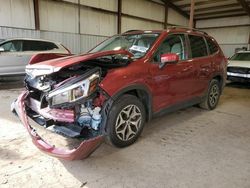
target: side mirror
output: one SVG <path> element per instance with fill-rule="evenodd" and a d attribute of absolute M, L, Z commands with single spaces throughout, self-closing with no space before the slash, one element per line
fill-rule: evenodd
<path fill-rule="evenodd" d="M 4 48 L 2 47 L 0 47 L 0 52 L 4 52 Z"/>
<path fill-rule="evenodd" d="M 171 63 L 177 63 L 179 60 L 179 56 L 175 53 L 168 53 L 166 54 L 162 54 L 161 57 L 161 62 L 159 66 L 159 68 L 163 68 L 166 64 Z"/>

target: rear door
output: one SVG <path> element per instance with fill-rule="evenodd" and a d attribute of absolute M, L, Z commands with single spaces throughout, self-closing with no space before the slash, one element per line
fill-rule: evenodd
<path fill-rule="evenodd" d="M 23 40 L 11 40 L 13 41 L 8 41 L 2 44 L 0 47 L 1 47 L 5 50 L 2 52 L 0 52 L 0 75 L 22 74 L 25 72 L 24 69 L 24 67 L 29 59 L 23 56 Z"/>
<path fill-rule="evenodd" d="M 151 65 L 150 69 L 152 85 L 155 85 L 153 93 L 154 93 L 153 101 L 154 105 L 154 111 L 162 110 L 161 109 L 187 100 L 193 97 L 190 95 L 192 90 L 195 85 L 194 83 L 195 79 L 195 68 L 192 62 L 188 61 L 186 41 L 186 38 L 184 34 L 171 34 L 165 39 L 159 47 L 154 56 L 154 59 Z M 167 53 L 175 53 L 179 55 L 179 62 L 172 64 L 166 64 L 163 68 L 159 69 L 160 56 Z"/>
<path fill-rule="evenodd" d="M 195 81 L 196 85 L 193 89 L 193 91 L 192 95 L 195 96 L 200 96 L 204 94 L 204 93 L 207 89 L 209 82 L 211 74 L 212 65 L 212 61 L 213 59 L 208 55 L 209 53 L 206 42 L 205 38 L 201 35 L 190 35 L 192 34 L 188 35 L 190 50 L 190 54 L 191 58 L 190 61 L 192 61 L 196 68 L 197 72 Z"/>

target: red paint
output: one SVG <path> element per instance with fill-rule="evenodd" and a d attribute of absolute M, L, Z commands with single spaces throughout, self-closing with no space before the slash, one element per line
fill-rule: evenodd
<path fill-rule="evenodd" d="M 190 34 L 204 36 L 203 34 L 184 29 L 173 29 L 171 30 L 162 31 L 160 35 L 154 44 L 144 57 L 133 61 L 128 66 L 109 70 L 106 76 L 101 82 L 99 86 L 110 96 L 112 97 L 124 89 L 134 85 L 139 85 L 144 86 L 152 97 L 152 113 L 157 112 L 165 108 L 178 103 L 183 102 L 198 96 L 202 97 L 207 90 L 209 83 L 214 76 L 220 75 L 225 83 L 226 77 L 226 71 L 227 61 L 220 48 L 216 54 L 199 58 L 192 58 L 185 60 L 179 60 L 175 55 L 171 54 L 163 55 L 162 57 L 164 61 L 179 61 L 175 63 L 167 64 L 163 68 L 159 69 L 159 63 L 155 63 L 153 60 L 153 56 L 161 43 L 169 34 L 180 33 Z M 24 101 L 27 93 L 24 93 L 18 97 L 18 103 L 20 111 L 19 117 L 27 129 L 31 136 L 35 145 L 41 150 L 54 156 L 66 159 L 78 159 L 83 156 L 84 158 L 91 153 L 102 141 L 102 136 L 97 137 L 83 142 L 80 147 L 73 151 L 63 151 L 52 146 L 51 146 L 41 139 L 36 133 L 32 132 L 27 120 L 24 107 Z M 123 50 L 116 51 L 108 51 L 61 58 L 42 62 L 37 64 L 48 65 L 61 68 L 68 67 L 78 63 L 104 56 L 115 54 L 122 54 L 130 56 L 131 58 L 132 54 Z M 102 105 L 103 101 L 101 97 L 95 101 L 95 105 Z M 143 33 L 142 32 L 132 32 L 135 33 Z M 72 118 L 72 116 L 66 118 Z"/>
<path fill-rule="evenodd" d="M 64 122 L 73 123 L 75 120 L 75 115 L 73 110 L 61 109 L 52 109 L 48 107 L 41 109 L 40 108 L 40 102 L 34 99 L 30 98 L 29 97 L 27 104 L 28 102 L 28 105 L 31 109 L 39 114 L 40 114 L 44 117 L 49 119 L 53 119 L 55 121 Z"/>
<path fill-rule="evenodd" d="M 159 64 L 153 63 L 153 55 L 161 43 L 169 34 L 180 33 L 187 33 L 185 29 L 172 29 L 174 30 L 163 31 L 153 46 L 144 57 L 131 63 L 128 67 L 111 70 L 103 80 L 100 85 L 111 97 L 122 89 L 135 84 L 143 85 L 148 88 L 148 90 L 152 96 L 152 100 L 153 113 L 161 110 L 171 105 L 185 101 L 198 96 L 202 96 L 207 91 L 208 85 L 212 78 L 217 75 L 221 75 L 225 84 L 226 76 L 226 71 L 227 61 L 218 45 L 219 50 L 216 54 L 200 58 L 196 58 L 180 61 L 175 64 L 168 64 L 163 68 L 159 70 Z M 204 35 L 198 32 L 189 32 L 189 34 L 204 36 Z M 115 84 L 112 82 L 109 80 L 115 80 Z"/>
<path fill-rule="evenodd" d="M 83 141 L 78 148 L 70 150 L 66 150 L 59 148 L 57 148 L 51 145 L 45 141 L 33 130 L 29 124 L 27 116 L 25 110 L 25 100 L 28 94 L 28 92 L 23 92 L 18 98 L 16 102 L 18 106 L 18 114 L 21 121 L 27 130 L 31 137 L 34 144 L 42 151 L 50 155 L 60 158 L 68 160 L 77 160 L 85 158 L 89 156 L 103 141 L 103 136 L 97 136 L 91 139 Z"/>
<path fill-rule="evenodd" d="M 70 56 L 72 56 L 72 54 L 68 53 L 70 54 L 64 54 L 48 53 L 38 53 L 40 54 L 36 54 L 32 56 L 28 64 L 35 64 L 40 62 L 54 59 L 59 58 Z"/>
<path fill-rule="evenodd" d="M 162 54 L 161 57 L 161 61 L 162 63 L 171 62 L 178 62 L 179 60 L 179 56 L 177 54 L 173 53 L 168 53 L 166 54 Z"/>
<path fill-rule="evenodd" d="M 58 68 L 62 68 L 66 67 L 71 66 L 80 62 L 81 62 L 93 59 L 100 57 L 109 55 L 122 54 L 127 55 L 130 57 L 134 56 L 129 52 L 125 50 L 118 50 L 116 51 L 106 51 L 94 53 L 85 54 L 81 55 L 70 56 L 63 58 L 56 59 L 45 61 L 38 63 L 37 64 L 37 65 L 41 64 L 42 65 L 48 65 L 53 66 Z"/>
<path fill-rule="evenodd" d="M 96 100 L 93 101 L 93 105 L 96 107 L 102 107 L 102 106 L 107 99 L 103 94 L 100 94 L 100 96 L 94 99 Z"/>

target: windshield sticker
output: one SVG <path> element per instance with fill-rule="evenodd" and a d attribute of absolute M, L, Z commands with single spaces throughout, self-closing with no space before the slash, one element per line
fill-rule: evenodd
<path fill-rule="evenodd" d="M 138 51 L 144 53 L 148 50 L 148 48 L 140 46 L 134 45 L 131 47 L 130 46 L 130 50 L 133 50 Z"/>

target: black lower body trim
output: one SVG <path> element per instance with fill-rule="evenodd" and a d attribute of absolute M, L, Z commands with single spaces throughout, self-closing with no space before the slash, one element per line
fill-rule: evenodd
<path fill-rule="evenodd" d="M 169 113 L 182 109 L 188 107 L 193 106 L 193 105 L 201 103 L 204 99 L 204 97 L 196 97 L 196 98 L 176 104 L 173 105 L 163 109 L 159 111 L 154 113 L 153 116 L 154 117 L 158 117 L 163 115 Z"/>

